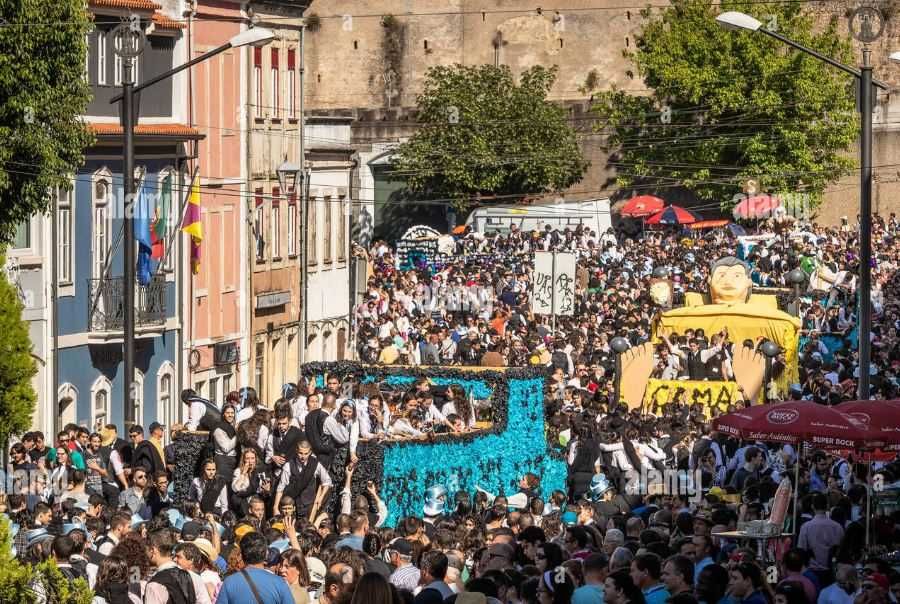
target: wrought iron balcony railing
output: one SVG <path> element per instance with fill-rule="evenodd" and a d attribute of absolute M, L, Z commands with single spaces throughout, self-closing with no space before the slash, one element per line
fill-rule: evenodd
<path fill-rule="evenodd" d="M 121 276 L 102 279 L 88 279 L 90 292 L 88 312 L 88 324 L 91 331 L 115 332 L 124 330 L 124 280 Z M 166 282 L 164 277 L 154 277 L 147 286 L 135 285 L 135 326 L 164 325 L 166 318 Z"/>

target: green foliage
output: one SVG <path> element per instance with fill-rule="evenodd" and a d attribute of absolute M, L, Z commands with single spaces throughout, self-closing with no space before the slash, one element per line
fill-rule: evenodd
<path fill-rule="evenodd" d="M 22 305 L 15 287 L 8 282 L 5 276 L 0 275 L 0 443 L 6 443 L 10 435 L 22 432 L 29 427 L 34 410 L 36 398 L 31 381 L 37 370 L 31 354 L 31 344 L 27 324 L 21 319 Z M 0 266 L 5 265 L 5 258 L 0 254 Z"/>
<path fill-rule="evenodd" d="M 86 34 L 90 27 L 84 0 L 0 0 L 0 17 L 8 24 L 0 28 L 0 242 L 11 242 L 17 224 L 50 207 L 49 191 L 56 186 L 70 186 L 68 178 L 83 161 L 83 151 L 93 138 L 78 118 L 85 113 L 91 90 L 83 78 Z"/>
<path fill-rule="evenodd" d="M 546 100 L 556 76 L 556 68 L 533 67 L 521 74 L 518 84 L 507 66 L 456 66 L 435 67 L 429 70 L 423 92 L 418 98 L 418 119 L 422 125 L 408 141 L 400 146 L 394 157 L 394 168 L 398 174 L 406 177 L 409 187 L 415 193 L 436 198 L 450 198 L 458 209 L 465 209 L 474 195 L 523 195 L 563 189 L 580 181 L 588 166 L 579 147 L 574 129 L 568 124 L 565 109 Z"/>
<path fill-rule="evenodd" d="M 802 52 L 796 51 L 764 34 L 725 30 L 714 21 L 718 12 L 734 10 L 751 14 L 763 22 L 763 26 L 841 62 L 852 63 L 851 45 L 839 34 L 836 23 L 814 32 L 811 18 L 803 12 L 803 3 L 743 4 L 727 0 L 718 6 L 701 0 L 677 0 L 656 16 L 645 10 L 646 24 L 630 56 L 650 91 L 650 96 L 634 96 L 615 90 L 601 94 L 595 109 L 610 132 L 609 148 L 618 152 L 619 184 L 626 187 L 640 181 L 664 186 L 679 182 L 701 198 L 723 202 L 740 190 L 740 183 L 749 178 L 760 179 L 770 191 L 785 193 L 804 190 L 815 204 L 827 185 L 849 172 L 854 163 L 845 152 L 855 139 L 857 124 L 853 78 Z"/>
<path fill-rule="evenodd" d="M 36 598 L 36 591 L 46 595 L 45 604 L 91 604 L 93 595 L 86 582 L 81 578 L 70 584 L 51 559 L 33 567 L 20 561 L 11 555 L 12 538 L 9 530 L 10 526 L 6 517 L 0 517 L 0 602 L 34 602 Z"/>

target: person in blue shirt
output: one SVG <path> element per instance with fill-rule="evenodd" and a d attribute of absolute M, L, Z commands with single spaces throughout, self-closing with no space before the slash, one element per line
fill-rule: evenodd
<path fill-rule="evenodd" d="M 765 579 L 760 568 L 752 563 L 742 562 L 730 571 L 729 592 L 731 596 L 738 600 L 738 604 L 772 604 L 764 591 L 765 587 Z"/>
<path fill-rule="evenodd" d="M 599 604 L 604 602 L 604 583 L 608 570 L 608 559 L 606 555 L 602 553 L 593 553 L 583 560 L 582 565 L 584 577 L 584 585 L 576 589 L 573 594 L 571 604 Z"/>
<path fill-rule="evenodd" d="M 642 591 L 646 604 L 665 604 L 670 595 L 667 589 L 660 581 L 662 562 L 659 556 L 653 553 L 646 553 L 638 556 L 631 562 L 630 575 L 632 580 Z"/>
<path fill-rule="evenodd" d="M 252 532 L 243 537 L 240 542 L 241 555 L 246 568 L 227 577 L 223 583 L 215 604 L 245 604 L 249 603 L 268 604 L 294 604 L 294 600 L 287 582 L 281 577 L 263 568 L 268 555 L 268 545 L 264 536 L 260 533 Z"/>

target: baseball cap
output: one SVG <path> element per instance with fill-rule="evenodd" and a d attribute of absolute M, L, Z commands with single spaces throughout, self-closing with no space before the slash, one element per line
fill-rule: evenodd
<path fill-rule="evenodd" d="M 205 556 L 210 562 L 214 562 L 218 558 L 218 553 L 212 543 L 208 540 L 199 536 L 198 538 L 194 539 L 193 543 Z"/>
<path fill-rule="evenodd" d="M 186 541 L 193 541 L 203 532 L 203 525 L 194 521 L 188 521 L 183 526 L 181 530 L 181 538 Z"/>
<path fill-rule="evenodd" d="M 408 540 L 403 538 L 400 538 L 393 541 L 387 548 L 394 551 L 403 556 L 411 556 L 413 551 L 413 546 Z"/>
<path fill-rule="evenodd" d="M 306 563 L 311 583 L 318 584 L 324 584 L 327 571 L 325 564 L 320 559 L 313 557 L 306 557 Z"/>
<path fill-rule="evenodd" d="M 101 438 L 101 442 L 102 446 L 109 446 L 115 441 L 117 434 L 115 430 L 107 428 L 103 428 L 100 432 Z"/>

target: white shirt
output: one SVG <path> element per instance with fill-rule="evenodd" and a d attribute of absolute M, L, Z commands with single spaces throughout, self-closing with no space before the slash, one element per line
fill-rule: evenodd
<path fill-rule="evenodd" d="M 197 430 L 198 424 L 200 420 L 207 412 L 207 408 L 205 404 L 198 401 L 194 401 L 189 405 L 188 419 L 186 425 L 188 430 L 192 431 Z"/>
<path fill-rule="evenodd" d="M 372 438 L 378 434 L 384 434 L 387 428 L 390 424 L 390 412 L 386 404 L 382 400 L 382 426 L 379 430 L 373 431 L 370 419 L 367 400 L 362 399 L 355 401 L 359 426 L 360 437 L 366 439 Z"/>
<path fill-rule="evenodd" d="M 319 486 L 331 487 L 333 483 L 329 474 L 322 464 L 316 460 L 317 466 L 315 470 L 314 476 L 319 482 Z M 277 486 L 277 492 L 282 493 L 290 483 L 292 472 L 290 471 L 283 471 Z M 299 463 L 299 459 L 295 461 Z M 295 462 L 289 462 L 292 464 Z"/>

